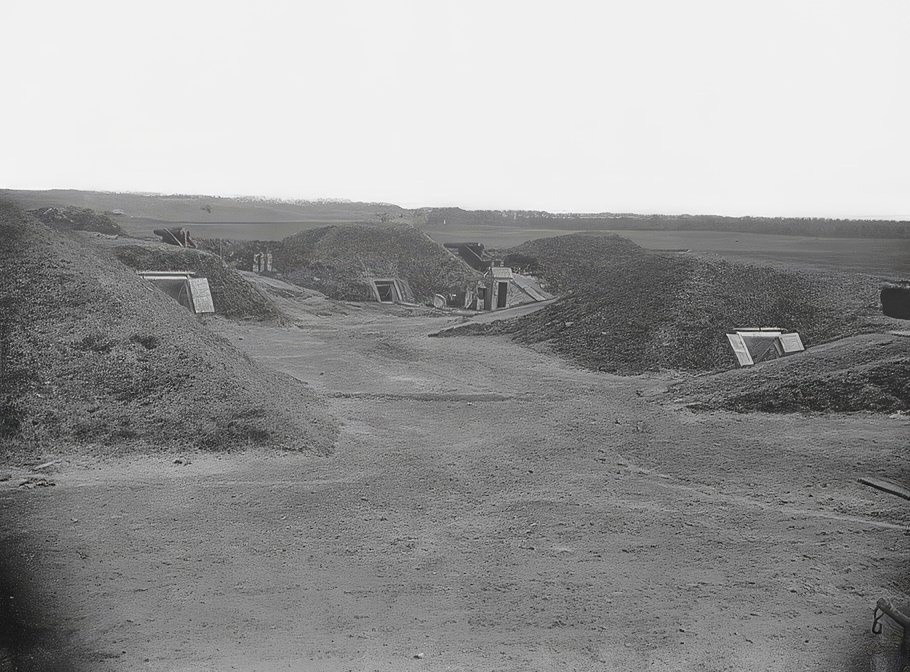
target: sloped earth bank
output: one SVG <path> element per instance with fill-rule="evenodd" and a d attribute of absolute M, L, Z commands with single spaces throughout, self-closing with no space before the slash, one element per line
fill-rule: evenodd
<path fill-rule="evenodd" d="M 114 246 L 114 254 L 122 263 L 137 270 L 172 271 L 190 271 L 208 279 L 216 312 L 230 318 L 281 321 L 282 315 L 274 304 L 247 282 L 235 271 L 227 267 L 220 257 L 212 253 L 160 244 L 120 245 Z"/>
<path fill-rule="evenodd" d="M 399 279 L 405 302 L 431 303 L 435 293 L 445 294 L 463 291 L 475 284 L 481 275 L 415 227 L 405 225 L 385 226 L 346 225 L 325 227 L 301 232 L 282 240 L 275 253 L 275 266 L 285 278 L 303 287 L 317 290 L 334 299 L 362 301 L 375 300 L 371 279 Z"/>
<path fill-rule="evenodd" d="M 672 392 L 688 398 L 691 409 L 719 409 L 743 412 L 756 411 L 785 413 L 798 411 L 833 412 L 873 411 L 887 413 L 901 413 L 910 410 L 910 338 L 891 334 L 864 334 L 820 345 L 794 356 L 759 363 L 754 367 L 732 370 L 715 375 L 690 378 Z"/>
<path fill-rule="evenodd" d="M 730 368 L 736 364 L 725 335 L 736 328 L 773 326 L 800 333 L 807 347 L 880 328 L 881 319 L 878 295 L 880 281 L 869 276 L 798 269 L 781 265 L 732 263 L 717 257 L 650 252 L 618 236 L 576 234 L 536 240 L 505 251 L 505 261 L 540 275 L 564 298 L 543 310 L 513 323 L 451 331 L 441 335 L 508 333 L 523 343 L 549 343 L 557 352 L 591 369 L 626 375 L 671 369 L 696 372 Z"/>
<path fill-rule="evenodd" d="M 666 376 L 621 378 L 576 368 L 546 352 L 517 345 L 504 337 L 430 339 L 447 320 L 401 316 L 380 306 L 337 304 L 309 296 L 294 310 L 290 292 L 280 304 L 303 328 L 216 321 L 222 334 L 256 360 L 304 380 L 331 399 L 331 410 L 344 422 L 337 450 L 329 457 L 251 451 L 240 455 L 192 454 L 189 466 L 153 457 L 102 463 L 62 463 L 53 488 L 18 488 L 23 467 L 1 486 L 3 555 L 27 568 L 35 582 L 34 602 L 48 609 L 31 627 L 57 626 L 66 656 L 90 670 L 707 670 L 868 670 L 873 656 L 895 649 L 894 633 L 869 634 L 875 600 L 905 591 L 910 512 L 904 501 L 856 483 L 863 474 L 906 479 L 906 422 L 879 415 L 782 416 L 692 412 L 666 403 Z"/>
<path fill-rule="evenodd" d="M 0 264 L 7 270 L 0 281 L 0 455 L 26 455 L 47 450 L 59 453 L 112 455 L 194 447 L 223 452 L 255 445 L 324 453 L 332 449 L 335 427 L 324 411 L 324 403 L 301 383 L 259 366 L 205 327 L 205 323 L 86 238 L 49 228 L 11 206 L 0 202 Z M 253 297 L 279 315 L 277 307 L 234 272 L 223 271 L 247 292 L 224 291 L 221 296 Z"/>

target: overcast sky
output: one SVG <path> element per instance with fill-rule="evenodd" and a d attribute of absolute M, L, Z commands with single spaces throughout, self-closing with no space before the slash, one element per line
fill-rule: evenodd
<path fill-rule="evenodd" d="M 405 206 L 455 205 L 474 208 L 910 218 L 910 3 L 905 0 L 800 0 L 450 1 L 94 1 L 2 0 L 0 188 L 64 188 L 386 201 Z"/>

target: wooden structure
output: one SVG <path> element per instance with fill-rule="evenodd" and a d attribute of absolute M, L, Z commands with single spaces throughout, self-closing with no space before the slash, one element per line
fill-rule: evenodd
<path fill-rule="evenodd" d="M 533 278 L 515 273 L 510 267 L 492 266 L 484 275 L 483 279 L 478 282 L 476 289 L 476 300 L 473 306 L 478 310 L 494 311 L 534 302 L 547 300 L 554 297 L 542 289 Z"/>
<path fill-rule="evenodd" d="M 182 305 L 195 313 L 214 313 L 215 309 L 209 285 L 207 279 L 194 277 L 195 273 L 188 271 L 136 271 L 137 275 L 151 282 Z"/>
<path fill-rule="evenodd" d="M 765 360 L 778 358 L 804 351 L 804 347 L 798 333 L 785 333 L 780 329 L 771 327 L 747 328 L 737 330 L 732 334 L 727 334 L 728 340 L 741 367 L 750 366 Z"/>
<path fill-rule="evenodd" d="M 401 282 L 396 278 L 378 278 L 370 280 L 370 285 L 373 291 L 374 297 L 379 303 L 404 303 L 406 294 Z"/>
<path fill-rule="evenodd" d="M 254 254 L 253 258 L 252 271 L 261 274 L 273 273 L 272 261 L 273 257 L 270 251 L 265 252 L 259 252 Z"/>

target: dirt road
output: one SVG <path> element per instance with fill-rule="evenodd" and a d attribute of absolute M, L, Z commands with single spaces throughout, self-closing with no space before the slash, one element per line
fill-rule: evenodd
<path fill-rule="evenodd" d="M 252 357 L 307 382 L 328 397 L 344 428 L 335 455 L 326 459 L 294 454 L 189 455 L 190 465 L 174 464 L 173 454 L 103 464 L 69 459 L 57 467 L 52 488 L 18 489 L 20 470 L 0 487 L 3 533 L 37 582 L 33 598 L 48 608 L 39 626 L 55 627 L 69 656 L 93 670 L 836 670 L 869 669 L 871 650 L 885 638 L 868 634 L 875 599 L 904 587 L 910 511 L 900 500 L 856 483 L 862 474 L 905 477 L 906 422 L 881 416 L 776 416 L 691 413 L 672 405 L 665 377 L 620 378 L 588 371 L 501 338 L 426 338 L 449 323 L 441 318 L 403 316 L 378 306 L 336 305 L 316 298 L 284 297 L 300 326 L 287 328 L 215 323 L 215 328 Z"/>

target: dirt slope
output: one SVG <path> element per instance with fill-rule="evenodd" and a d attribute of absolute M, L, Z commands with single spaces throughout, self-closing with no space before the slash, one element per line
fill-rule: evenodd
<path fill-rule="evenodd" d="M 5 447 L 26 450 L 125 452 L 132 450 L 198 448 L 221 451 L 253 444 L 319 452 L 331 450 L 335 425 L 325 414 L 322 403 L 303 385 L 254 364 L 202 325 L 198 318 L 133 273 L 103 249 L 93 247 L 75 235 L 53 230 L 8 204 L 0 203 L 0 264 L 17 272 L 4 275 L 0 290 L 0 366 L 0 429 Z"/>
<path fill-rule="evenodd" d="M 689 380 L 673 392 L 686 396 L 691 407 L 703 410 L 716 410 L 780 412 L 846 412 L 863 411 L 892 412 L 910 410 L 910 338 L 877 334 L 871 334 L 844 339 L 816 347 L 794 356 L 761 363 L 752 368 L 732 370 L 721 374 Z"/>
<path fill-rule="evenodd" d="M 398 278 L 405 283 L 410 294 L 405 300 L 420 302 L 430 301 L 435 293 L 454 292 L 471 284 L 480 275 L 415 228 L 404 226 L 332 226 L 303 232 L 285 239 L 275 256 L 276 266 L 283 276 L 302 286 L 318 290 L 335 299 L 361 301 L 374 299 L 368 278 Z"/>

